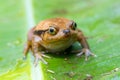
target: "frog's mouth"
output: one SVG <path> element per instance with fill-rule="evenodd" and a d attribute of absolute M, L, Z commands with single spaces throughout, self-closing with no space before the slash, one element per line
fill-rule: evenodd
<path fill-rule="evenodd" d="M 55 38 L 51 37 L 53 38 L 49 38 L 48 37 L 47 42 L 55 42 L 62 41 L 66 41 L 70 39 L 72 37 L 70 35 L 68 36 L 69 35 L 65 36 L 67 35 L 56 38 L 54 37 Z"/>
<path fill-rule="evenodd" d="M 61 35 L 58 37 L 59 36 L 55 37 L 57 36 L 53 37 L 48 37 L 46 41 L 47 42 L 52 42 L 50 43 L 57 42 L 66 42 L 70 40 L 71 39 L 77 38 L 76 37 L 76 35 L 70 34 L 65 34 Z"/>

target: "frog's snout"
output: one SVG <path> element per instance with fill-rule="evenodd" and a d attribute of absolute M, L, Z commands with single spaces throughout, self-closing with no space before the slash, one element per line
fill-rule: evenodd
<path fill-rule="evenodd" d="M 63 33 L 68 34 L 70 34 L 70 30 L 68 29 L 64 30 L 63 29 Z"/>

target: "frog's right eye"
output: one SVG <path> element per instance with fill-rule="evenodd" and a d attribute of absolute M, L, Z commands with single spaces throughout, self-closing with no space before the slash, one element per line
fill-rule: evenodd
<path fill-rule="evenodd" d="M 77 24 L 74 22 L 73 21 L 71 28 L 74 30 L 77 28 Z"/>
<path fill-rule="evenodd" d="M 57 31 L 54 27 L 50 27 L 48 31 L 50 35 L 51 34 L 54 35 L 58 32 Z"/>

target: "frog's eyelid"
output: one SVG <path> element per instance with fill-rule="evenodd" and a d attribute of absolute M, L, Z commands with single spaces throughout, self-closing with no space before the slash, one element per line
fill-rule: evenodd
<path fill-rule="evenodd" d="M 58 32 L 59 28 L 60 27 L 54 26 L 49 26 L 49 28 L 52 27 L 56 29 Z M 48 28 L 48 30 L 49 30 L 49 29 Z"/>
<path fill-rule="evenodd" d="M 73 26 L 74 23 L 76 23 L 72 20 L 70 20 L 70 22 L 66 25 L 69 27 Z"/>
<path fill-rule="evenodd" d="M 73 26 L 77 27 L 77 23 L 73 21 L 72 20 L 71 26 L 75 25 Z"/>

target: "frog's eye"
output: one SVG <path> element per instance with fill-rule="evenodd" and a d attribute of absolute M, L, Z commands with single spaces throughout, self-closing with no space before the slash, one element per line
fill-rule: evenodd
<path fill-rule="evenodd" d="M 50 27 L 48 31 L 50 34 L 55 35 L 57 31 L 54 27 Z"/>
<path fill-rule="evenodd" d="M 71 27 L 74 31 L 77 27 L 77 25 L 74 21 L 71 26 Z"/>

